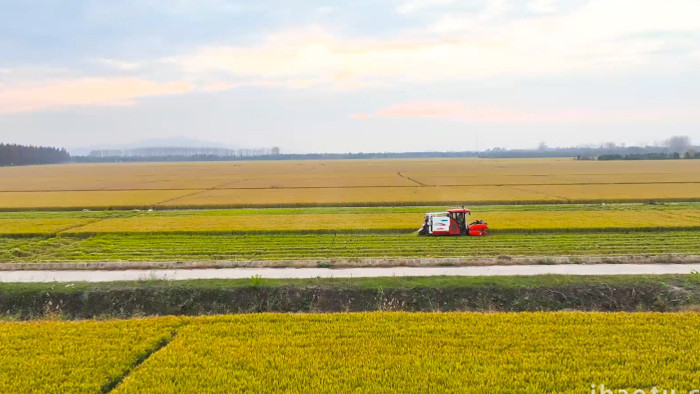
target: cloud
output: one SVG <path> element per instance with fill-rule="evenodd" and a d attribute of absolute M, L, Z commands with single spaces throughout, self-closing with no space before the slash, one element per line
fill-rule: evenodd
<path fill-rule="evenodd" d="M 430 118 L 466 122 L 505 123 L 519 123 L 598 122 L 602 121 L 611 122 L 640 122 L 692 120 L 700 120 L 700 116 L 694 108 L 646 108 L 630 109 L 626 108 L 614 109 L 580 109 L 537 111 L 522 110 L 499 107 L 487 107 L 461 102 L 419 101 L 409 101 L 393 104 L 370 113 L 358 113 L 350 116 L 354 118 L 363 119 L 379 117 L 400 118 Z"/>
<path fill-rule="evenodd" d="M 274 32 L 253 43 L 233 45 L 201 45 L 194 49 L 155 59 L 118 59 L 110 56 L 88 58 L 82 66 L 100 64 L 99 70 L 72 70 L 66 73 L 47 72 L 37 78 L 9 78 L 0 70 L 0 112 L 30 111 L 70 105 L 133 105 L 135 98 L 200 91 L 222 91 L 252 86 L 297 89 L 324 87 L 343 89 L 389 88 L 406 85 L 506 77 L 553 77 L 626 75 L 638 71 L 652 76 L 697 69 L 700 65 L 700 44 L 694 35 L 700 34 L 700 2 L 693 0 L 673 0 L 673 6 L 657 0 L 593 0 L 571 9 L 554 0 L 532 0 L 526 3 L 510 0 L 484 0 L 467 7 L 455 0 L 400 0 L 394 11 L 406 19 L 425 14 L 423 26 L 391 34 L 373 37 L 353 36 L 338 27 L 311 26 Z M 529 119 L 527 114 L 496 112 L 489 116 L 511 119 Z M 197 1 L 179 0 L 175 6 L 184 9 L 196 6 Z M 10 79 L 48 81 L 37 83 L 6 84 Z M 222 0 L 210 0 L 207 4 L 218 7 L 227 4 Z M 157 83 L 152 80 L 164 78 L 185 82 Z M 75 78 L 76 74 L 93 76 L 88 78 Z"/>
<path fill-rule="evenodd" d="M 209 92 L 225 91 L 239 87 L 239 85 L 233 83 L 229 83 L 221 81 L 217 81 L 203 86 L 201 88 L 202 91 Z"/>
<path fill-rule="evenodd" d="M 104 58 L 94 59 L 95 63 L 102 65 L 109 68 L 123 71 L 127 71 L 136 70 L 143 66 L 141 63 L 123 61 L 114 59 Z"/>
<path fill-rule="evenodd" d="M 437 7 L 442 7 L 450 5 L 456 2 L 456 0 L 408 0 L 400 3 L 395 9 L 397 13 L 402 14 L 413 14 L 422 11 L 426 9 Z"/>
<path fill-rule="evenodd" d="M 405 117 L 417 117 L 434 118 L 457 121 L 474 122 L 529 122 L 552 121 L 571 121 L 585 119 L 589 114 L 583 111 L 544 112 L 540 113 L 514 110 L 496 107 L 484 107 L 461 102 L 410 101 L 395 104 L 377 110 L 371 113 L 362 113 L 351 115 L 355 118 L 388 117 L 400 118 Z"/>
<path fill-rule="evenodd" d="M 134 105 L 134 99 L 155 96 L 186 93 L 192 89 L 191 85 L 185 82 L 158 83 L 147 80 L 135 78 L 87 78 L 48 82 L 0 89 L 0 113 L 10 113 L 34 111 L 77 105 L 122 106 Z"/>
<path fill-rule="evenodd" d="M 318 26 L 272 34 L 260 43 L 242 46 L 209 46 L 167 59 L 172 64 L 181 68 L 189 78 L 200 78 L 211 74 L 226 75 L 230 78 L 251 78 L 264 79 L 279 86 L 289 86 L 292 80 L 306 80 L 305 86 L 328 85 L 337 88 L 356 88 L 384 83 L 419 83 L 505 76 L 534 76 L 623 74 L 634 70 L 651 71 L 654 65 L 665 60 L 660 54 L 670 43 L 644 35 L 661 31 L 693 34 L 700 31 L 700 2 L 689 0 L 677 0 L 672 7 L 663 2 L 646 0 L 594 0 L 565 14 L 550 14 L 557 8 L 553 2 L 537 0 L 530 5 L 544 13 L 536 17 L 504 18 L 512 13 L 513 4 L 504 0 L 489 0 L 479 13 L 449 13 L 439 17 L 423 29 L 409 32 L 398 38 L 377 38 L 345 37 Z M 423 0 L 404 3 L 398 8 L 404 11 L 448 3 L 448 0 Z M 677 63 L 678 67 L 690 68 L 700 66 L 695 58 L 686 55 L 686 62 Z M 698 49 L 698 43 L 691 39 L 687 52 Z"/>
<path fill-rule="evenodd" d="M 557 11 L 558 7 L 557 0 L 532 0 L 528 6 L 529 9 L 537 13 L 553 13 Z"/>
<path fill-rule="evenodd" d="M 217 75 L 226 74 L 231 78 L 263 78 L 282 86 L 288 85 L 290 80 L 304 79 L 310 82 L 308 86 L 325 84 L 339 88 L 354 86 L 359 87 L 385 81 L 424 82 L 464 78 L 475 78 L 493 75 L 508 69 L 512 70 L 512 54 L 504 53 L 500 43 L 488 40 L 480 42 L 466 41 L 455 39 L 436 39 L 388 42 L 370 39 L 342 40 L 322 32 L 306 33 L 293 32 L 269 40 L 262 45 L 245 47 L 212 47 L 201 49 L 193 53 L 172 58 L 171 62 L 180 66 L 189 78 L 199 78 L 213 74 Z"/>

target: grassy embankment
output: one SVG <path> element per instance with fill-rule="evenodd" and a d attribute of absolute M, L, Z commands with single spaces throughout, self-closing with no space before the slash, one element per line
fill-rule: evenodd
<path fill-rule="evenodd" d="M 37 319 L 49 317 L 71 319 L 105 318 L 159 315 L 191 315 L 268 312 L 336 312 L 359 311 L 546 311 L 572 310 L 595 311 L 673 311 L 696 309 L 700 302 L 700 275 L 635 276 L 562 276 L 550 275 L 531 277 L 435 277 L 277 280 L 256 278 L 241 280 L 144 281 L 103 283 L 56 283 L 34 284 L 0 283 L 0 315 L 7 319 Z"/>

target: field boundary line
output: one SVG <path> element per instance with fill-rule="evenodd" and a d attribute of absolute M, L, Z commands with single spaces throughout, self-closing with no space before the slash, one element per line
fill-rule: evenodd
<path fill-rule="evenodd" d="M 568 204 L 572 201 L 567 197 L 557 195 L 540 191 L 527 189 L 522 187 L 527 187 L 527 185 L 503 185 L 502 187 L 506 187 L 514 190 L 550 197 L 553 197 L 559 200 L 563 201 L 563 203 Z M 514 187 L 516 186 L 521 186 L 519 187 Z M 541 185 L 536 185 L 539 186 Z"/>
<path fill-rule="evenodd" d="M 609 264 L 700 264 L 700 254 L 662 254 L 658 255 L 583 256 L 541 256 L 519 257 L 502 256 L 496 257 L 410 258 L 344 259 L 277 260 L 204 261 L 115 261 L 69 262 L 13 263 L 0 263 L 0 271 L 96 271 L 143 270 L 201 269 L 226 268 L 323 268 L 331 271 L 335 268 L 404 267 L 446 267 L 469 266 L 508 266 L 531 265 L 586 265 Z"/>
<path fill-rule="evenodd" d="M 139 235 L 210 235 L 214 236 L 235 235 L 348 235 L 356 234 L 361 235 L 407 235 L 419 232 L 415 227 L 409 228 L 377 228 L 357 229 L 353 228 L 319 229 L 261 230 L 247 230 L 243 229 L 221 230 L 126 230 L 91 231 L 67 230 L 56 233 L 61 237 L 74 237 L 83 238 L 104 235 L 118 235 L 122 236 Z M 672 226 L 658 227 L 654 226 L 636 227 L 599 227 L 523 228 L 489 229 L 489 235 L 533 235 L 550 234 L 554 235 L 567 234 L 598 234 L 621 233 L 660 233 L 680 231 L 700 231 L 700 225 L 692 226 Z M 6 234 L 0 233 L 0 237 L 14 238 L 15 234 L 11 233 Z M 24 233 L 20 233 L 18 238 L 36 236 L 32 233 L 26 237 Z M 83 226 L 76 226 L 78 229 Z"/>
<path fill-rule="evenodd" d="M 164 205 L 165 201 L 152 204 L 77 206 L 36 206 L 0 207 L 0 212 L 21 212 L 26 211 L 49 212 L 72 212 L 86 209 L 91 212 L 112 210 L 121 211 L 153 208 L 157 206 L 160 210 L 183 210 L 187 209 L 198 210 L 249 209 L 284 208 L 353 208 L 360 207 L 364 208 L 381 207 L 438 207 L 464 204 L 465 200 L 440 200 L 400 201 L 388 200 L 386 201 L 324 202 L 280 203 L 238 203 L 204 204 Z M 557 199 L 519 199 L 513 200 L 481 199 L 469 200 L 470 207 L 501 205 L 507 206 L 520 205 L 571 205 L 612 204 L 644 204 L 685 203 L 700 203 L 700 197 L 685 198 L 667 197 L 660 198 L 648 197 L 640 198 L 597 198 L 583 199 L 577 198 L 564 201 Z M 531 190 L 527 192 L 535 194 Z M 416 188 L 420 186 L 409 186 Z"/>
<path fill-rule="evenodd" d="M 65 232 L 69 232 L 72 230 L 77 229 L 103 221 L 107 219 L 108 218 L 96 218 L 96 219 L 89 221 L 85 223 L 78 224 L 64 228 L 60 229 L 61 230 L 56 231 L 52 238 L 58 237 L 61 234 Z"/>
<path fill-rule="evenodd" d="M 101 387 L 100 393 L 106 394 L 111 392 L 115 389 L 139 366 L 148 360 L 153 355 L 171 343 L 173 339 L 177 336 L 177 328 L 171 331 L 170 335 L 162 339 L 158 342 L 153 347 L 148 349 L 143 353 L 139 355 L 135 362 L 130 365 L 119 375 L 115 377 Z"/>
<path fill-rule="evenodd" d="M 397 172 L 397 175 L 402 178 L 406 179 L 419 185 L 423 187 L 433 187 L 437 185 L 431 185 L 425 184 L 421 182 L 410 177 L 404 175 L 399 172 Z M 398 186 L 401 187 L 405 187 L 403 186 Z"/>
<path fill-rule="evenodd" d="M 518 186 L 559 186 L 622 185 L 693 184 L 700 184 L 700 181 L 670 181 L 648 182 L 581 182 L 559 183 L 478 183 L 468 184 L 464 183 L 458 184 L 426 184 L 404 175 L 399 172 L 398 176 L 416 183 L 419 186 L 411 185 L 356 185 L 334 186 L 297 186 L 275 187 L 271 186 L 259 187 L 226 187 L 226 185 L 233 182 L 227 182 L 208 188 L 164 188 L 142 189 L 72 189 L 50 190 L 0 190 L 0 193 L 51 193 L 74 192 L 138 192 L 161 191 L 195 191 L 196 193 L 208 190 L 259 190 L 282 189 L 344 189 L 367 188 L 411 188 L 420 186 L 431 187 L 495 187 Z"/>
<path fill-rule="evenodd" d="M 218 184 L 209 188 L 199 189 L 195 192 L 180 196 L 168 199 L 156 203 L 152 206 L 160 206 L 176 200 L 193 196 L 210 191 L 218 189 L 221 186 L 223 186 L 231 182 L 228 181 L 221 184 Z M 192 189 L 187 189 L 190 190 L 194 190 Z"/>
<path fill-rule="evenodd" d="M 179 199 L 196 195 L 207 191 L 214 190 L 212 189 L 198 189 L 198 190 L 192 193 L 187 194 L 180 196 L 172 198 L 157 202 L 152 205 L 154 207 L 162 205 L 160 204 L 165 204 L 169 202 L 174 201 Z"/>

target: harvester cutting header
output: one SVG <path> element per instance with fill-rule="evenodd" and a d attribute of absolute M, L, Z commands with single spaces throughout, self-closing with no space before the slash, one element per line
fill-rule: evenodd
<path fill-rule="evenodd" d="M 477 220 L 467 225 L 466 216 L 471 214 L 470 210 L 463 207 L 460 209 L 450 209 L 445 212 L 433 213 L 426 213 L 424 224 L 417 234 L 422 235 L 432 235 L 436 236 L 440 235 L 455 236 L 486 236 L 488 227 L 486 222 L 482 220 Z"/>

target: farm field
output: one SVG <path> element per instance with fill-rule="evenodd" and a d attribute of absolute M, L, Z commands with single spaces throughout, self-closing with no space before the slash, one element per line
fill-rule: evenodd
<path fill-rule="evenodd" d="M 636 255 L 655 256 L 675 254 L 700 255 L 700 231 L 678 231 L 660 232 L 641 231 L 637 232 L 502 234 L 485 237 L 461 237 L 425 238 L 410 234 L 376 233 L 301 234 L 297 233 L 260 234 L 105 234 L 48 238 L 38 237 L 0 238 L 0 262 L 76 262 L 99 261 L 240 261 L 243 267 L 249 260 L 312 260 L 357 259 L 357 266 L 364 264 L 360 259 L 406 258 L 477 257 L 504 257 L 503 264 L 509 264 L 507 257 L 530 256 L 621 256 Z M 282 261 L 278 264 L 290 264 L 290 261 Z"/>
<path fill-rule="evenodd" d="M 182 210 L 143 212 L 123 211 L 67 212 L 10 212 L 0 214 L 0 235 L 34 234 L 38 235 L 110 233 L 228 233 L 269 232 L 362 232 L 381 231 L 412 232 L 421 226 L 424 212 L 443 212 L 447 207 L 440 207 L 356 208 L 289 208 L 267 209 L 199 210 Z M 494 232 L 562 232 L 630 230 L 663 230 L 700 228 L 700 203 L 674 203 L 662 205 L 624 204 L 596 205 L 532 205 L 510 206 L 474 206 L 472 220 L 483 219 L 490 223 Z"/>
<path fill-rule="evenodd" d="M 173 207 L 187 208 L 198 207 L 343 206 L 475 204 L 480 203 L 537 203 L 640 201 L 692 201 L 700 199 L 700 161 L 686 160 L 605 162 L 564 159 L 468 159 L 359 160 L 163 163 L 75 164 L 0 168 L 0 210 Z"/>
<path fill-rule="evenodd" d="M 158 348 L 160 343 L 170 338 L 178 321 L 175 317 L 149 320 L 110 321 L 103 322 L 89 321 L 77 323 L 49 321 L 26 323 L 8 323 L 0 322 L 0 343 L 2 343 L 2 357 L 0 357 L 0 392 L 7 393 L 34 392 L 81 392 L 88 393 L 101 392 L 130 369 L 141 357 Z"/>
<path fill-rule="evenodd" d="M 401 258 L 557 256 L 700 255 L 700 202 L 692 202 L 700 197 L 700 161 L 671 161 L 598 162 L 563 159 L 425 159 L 421 160 L 354 160 L 344 161 L 81 164 L 0 168 L 0 262 L 158 261 L 347 260 Z M 422 224 L 424 212 L 441 211 L 464 202 L 473 212 L 472 220 L 481 219 L 489 222 L 491 237 L 439 239 L 417 237 L 414 233 Z M 568 201 L 596 201 L 633 200 L 648 203 L 615 203 L 563 204 Z M 195 207 L 225 207 L 238 205 L 263 207 L 239 209 L 188 209 Z M 507 201 L 506 206 L 492 203 L 497 200 Z M 428 200 L 440 205 L 419 205 Z M 474 203 L 489 200 L 488 206 Z M 138 209 L 100 209 L 105 207 Z M 336 204 L 342 207 L 317 207 Z"/>
<path fill-rule="evenodd" d="M 533 205 L 475 206 L 473 219 L 486 219 L 492 228 L 490 237 L 446 238 L 418 237 L 415 233 L 426 211 L 444 211 L 445 207 L 291 208 L 211 210 L 51 212 L 7 212 L 0 214 L 0 262 L 143 261 L 215 261 L 352 259 L 529 256 L 599 256 L 700 254 L 700 203 L 669 203 L 662 205 L 633 204 L 585 205 Z"/>
<path fill-rule="evenodd" d="M 390 391 L 411 392 L 444 391 L 467 392 L 589 392 L 592 384 L 618 389 L 649 389 L 653 386 L 685 392 L 699 386 L 700 315 L 693 313 L 512 313 L 492 314 L 470 313 L 373 313 L 312 315 L 304 314 L 283 315 L 268 314 L 187 318 L 155 318 L 112 321 L 0 323 L 0 335 L 13 339 L 9 355 L 0 359 L 0 369 L 22 372 L 21 376 L 2 374 L 0 380 L 3 391 L 26 392 L 37 387 L 65 387 L 74 392 L 93 392 L 111 382 L 117 383 L 114 392 L 228 392 L 234 387 L 243 391 L 385 392 Z M 130 354 L 119 354 L 119 341 L 148 338 Z M 51 338 L 61 339 L 68 351 L 55 346 L 35 346 L 37 342 L 54 344 Z M 82 368 L 85 359 L 100 360 L 101 369 Z M 90 339 L 98 326 L 103 328 L 98 347 Z M 165 345 L 151 353 L 147 350 L 157 343 Z M 46 365 L 61 366 L 48 374 Z"/>

